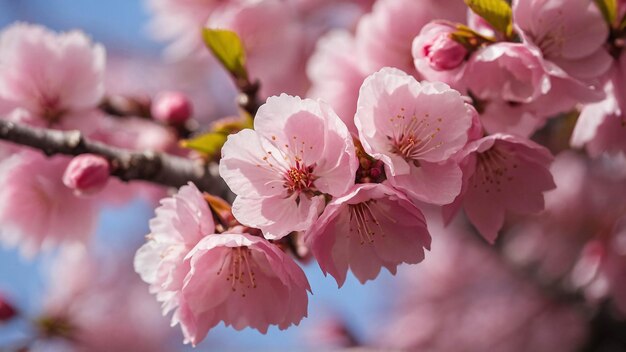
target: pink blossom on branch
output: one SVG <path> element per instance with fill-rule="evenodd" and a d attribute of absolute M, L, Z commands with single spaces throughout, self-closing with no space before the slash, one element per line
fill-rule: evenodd
<path fill-rule="evenodd" d="M 424 259 L 424 249 L 430 249 L 430 238 L 423 213 L 400 192 L 384 184 L 372 184 L 357 184 L 344 196 L 333 200 L 326 207 L 324 212 L 313 226 L 305 235 L 305 240 L 324 273 L 330 273 L 341 287 L 345 280 L 349 268 L 362 283 L 376 278 L 383 267 L 395 274 L 397 266 L 402 263 L 418 263 Z"/>
<path fill-rule="evenodd" d="M 361 88 L 355 121 L 363 147 L 367 153 L 384 162 L 387 177 L 391 184 L 423 202 L 442 205 L 452 202 L 461 190 L 461 170 L 451 156 L 463 148 L 468 138 L 468 134 L 473 120 L 474 110 L 467 105 L 459 93 L 443 83 L 418 82 L 412 77 L 397 69 L 385 68 L 366 79 Z"/>
<path fill-rule="evenodd" d="M 458 156 L 464 169 L 464 183 L 462 192 L 453 203 L 444 207 L 444 213 L 448 221 L 456 211 L 463 205 L 468 219 L 489 242 L 494 242 L 500 229 L 504 223 L 506 211 L 511 211 L 524 214 L 537 212 L 544 209 L 544 192 L 555 187 L 553 178 L 548 168 L 553 158 L 550 152 L 544 147 L 524 138 L 502 134 L 494 134 L 469 143 Z"/>
<path fill-rule="evenodd" d="M 45 126 L 86 129 L 93 124 L 85 115 L 99 103 L 104 93 L 104 85 L 103 78 L 105 62 L 105 50 L 100 44 L 93 44 L 87 36 L 77 31 L 57 34 L 41 26 L 22 23 L 17 23 L 4 30 L 0 37 L 0 100 L 4 100 L 9 108 L 22 108 L 28 110 L 34 117 L 32 123 Z"/>
<path fill-rule="evenodd" d="M 518 31 L 526 43 L 537 46 L 547 61 L 547 68 L 551 75 L 569 81 L 581 81 L 588 85 L 597 87 L 602 75 L 606 73 L 611 64 L 611 58 L 604 45 L 608 37 L 608 27 L 593 0 L 526 0 L 513 2 L 513 19 Z M 590 87 L 589 94 L 594 95 L 594 87 Z M 574 86 L 578 82 L 569 82 Z"/>
<path fill-rule="evenodd" d="M 353 184 L 358 162 L 356 158 L 352 139 L 345 125 L 326 103 L 289 96 L 284 94 L 278 97 L 271 97 L 259 109 L 254 122 L 255 130 L 245 130 L 230 136 L 222 149 L 222 157 L 220 161 L 220 174 L 237 197 L 233 204 L 233 214 L 242 224 L 261 229 L 269 240 L 280 238 L 292 231 L 303 231 L 310 227 L 317 218 L 324 205 L 324 193 L 334 197 L 343 195 Z"/>
<path fill-rule="evenodd" d="M 306 317 L 308 300 L 307 293 L 310 288 L 304 272 L 294 261 L 274 245 L 262 238 L 243 233 L 225 233 L 207 236 L 186 256 L 185 261 L 190 267 L 190 271 L 185 277 L 181 291 L 180 308 L 173 318 L 173 322 L 180 322 L 187 340 L 195 345 L 205 337 L 209 329 L 215 326 L 222 320 L 226 326 L 232 325 L 237 331 L 249 326 L 265 334 L 270 325 L 276 325 L 281 329 L 285 329 L 294 324 L 298 325 L 302 318 Z"/>
<path fill-rule="evenodd" d="M 163 303 L 163 310 L 165 314 L 179 306 L 182 281 L 189 270 L 189 263 L 184 261 L 185 256 L 204 236 L 215 233 L 215 228 L 212 215 L 208 205 L 200 192 L 192 183 L 182 187 L 174 196 L 161 200 L 161 206 L 155 210 L 156 216 L 150 220 L 150 233 L 147 241 L 136 253 L 134 264 L 135 269 L 146 283 L 150 284 L 150 291 L 156 294 L 157 300 Z"/>
<path fill-rule="evenodd" d="M 473 54 L 468 64 L 468 68 L 464 79 L 473 95 L 480 99 L 487 100 L 493 99 L 516 103 L 530 103 L 541 95 L 548 93 L 551 87 L 550 80 L 548 74 L 544 69 L 541 54 L 535 48 L 518 43 L 496 43 L 479 50 Z"/>
<path fill-rule="evenodd" d="M 268 325 L 277 325 L 282 329 L 297 323 L 306 315 L 309 285 L 301 269 L 279 249 L 262 238 L 243 233 L 238 228 L 222 234 L 216 234 L 211 212 L 206 201 L 196 187 L 191 184 L 182 188 L 174 197 L 164 199 L 150 223 L 151 232 L 148 242 L 139 249 L 135 258 L 135 269 L 150 286 L 151 290 L 163 304 L 163 313 L 174 310 L 172 323 L 181 325 L 186 341 L 196 344 L 203 340 L 209 330 L 221 321 L 239 330 L 249 326 L 266 333 Z"/>

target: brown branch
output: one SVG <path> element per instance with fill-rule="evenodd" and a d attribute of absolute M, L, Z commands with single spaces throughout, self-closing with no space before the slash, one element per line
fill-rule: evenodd
<path fill-rule="evenodd" d="M 223 195 L 228 189 L 222 179 L 214 173 L 202 162 L 158 152 L 148 151 L 134 151 L 110 146 L 106 144 L 90 140 L 82 135 L 80 131 L 64 131 L 32 127 L 0 119 L 0 139 L 41 150 L 48 156 L 60 154 L 73 156 L 88 153 L 99 155 L 108 159 L 112 167 L 112 175 L 124 181 L 141 180 L 177 188 L 191 181 L 201 190 L 212 194 Z"/>

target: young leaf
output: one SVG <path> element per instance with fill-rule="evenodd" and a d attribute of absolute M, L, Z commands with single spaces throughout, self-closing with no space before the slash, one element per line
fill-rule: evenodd
<path fill-rule="evenodd" d="M 594 0 L 595 4 L 596 4 L 608 25 L 611 26 L 614 24 L 617 16 L 617 0 Z"/>
<path fill-rule="evenodd" d="M 202 32 L 203 39 L 205 44 L 228 71 L 232 75 L 237 79 L 242 79 L 247 80 L 248 76 L 245 64 L 246 59 L 243 45 L 237 33 L 229 30 L 215 29 L 204 28 Z"/>
<path fill-rule="evenodd" d="M 504 0 L 465 0 L 465 2 L 471 10 L 484 19 L 495 29 L 502 33 L 504 33 L 506 37 L 510 37 L 513 35 L 512 16 L 512 11 L 510 5 Z"/>
<path fill-rule="evenodd" d="M 227 134 L 222 133 L 218 132 L 210 132 L 191 139 L 181 141 L 181 146 L 185 148 L 192 149 L 212 157 L 216 156 L 220 151 L 227 138 Z"/>

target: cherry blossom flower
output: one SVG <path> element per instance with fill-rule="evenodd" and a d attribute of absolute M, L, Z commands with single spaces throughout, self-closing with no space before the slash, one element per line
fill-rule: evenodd
<path fill-rule="evenodd" d="M 22 23 L 17 23 L 4 30 L 0 38 L 0 98 L 14 108 L 22 108 L 28 110 L 36 119 L 35 124 L 65 128 L 76 128 L 87 130 L 93 123 L 92 119 L 85 115 L 99 103 L 104 93 L 103 74 L 105 62 L 105 51 L 101 45 L 91 43 L 90 39 L 81 32 L 75 31 L 59 34 L 52 32 L 41 26 Z"/>
<path fill-rule="evenodd" d="M 493 100 L 485 104 L 480 114 L 480 118 L 482 125 L 487 133 L 502 133 L 515 135 L 528 138 L 536 131 L 543 127 L 548 119 L 541 110 L 541 108 L 537 109 L 537 104 L 523 104 L 507 102 L 502 100 Z"/>
<path fill-rule="evenodd" d="M 324 273 L 330 273 L 336 280 L 340 287 L 344 284 L 349 267 L 362 284 L 377 277 L 382 266 L 395 274 L 397 266 L 401 263 L 418 263 L 424 259 L 424 248 L 430 249 L 430 238 L 424 217 L 420 210 L 414 205 L 400 192 L 384 184 L 372 184 L 357 184 L 345 196 L 332 200 L 326 207 L 323 213 L 311 229 L 306 232 L 305 240 Z"/>
<path fill-rule="evenodd" d="M 203 45 L 201 36 L 198 33 L 214 9 L 220 5 L 221 0 L 147 0 L 147 6 L 152 15 L 149 25 L 150 31 L 155 38 L 164 41 L 171 41 L 165 50 L 165 57 L 171 60 L 179 60 L 187 58 L 197 58 L 206 56 L 206 50 Z"/>
<path fill-rule="evenodd" d="M 0 181 L 5 187 L 0 194 L 0 221 L 1 227 L 0 240 L 9 245 L 19 245 L 25 255 L 31 256 L 40 250 L 48 249 L 52 246 L 60 243 L 85 242 L 95 229 L 97 217 L 97 207 L 93 200 L 75 197 L 74 192 L 63 184 L 62 177 L 70 159 L 65 157 L 55 157 L 47 160 L 42 154 L 26 150 L 15 154 L 0 163 Z"/>
<path fill-rule="evenodd" d="M 531 47 L 518 43 L 498 43 L 488 46 L 473 54 L 469 62 L 465 78 L 469 89 L 473 95 L 480 99 L 487 100 L 497 99 L 515 103 L 527 103 L 531 102 L 541 95 L 548 93 L 551 87 L 549 77 L 543 66 L 541 54 Z"/>
<path fill-rule="evenodd" d="M 457 164 L 450 157 L 464 146 L 468 138 L 468 131 L 472 124 L 474 110 L 468 107 L 459 93 L 443 83 L 418 82 L 412 77 L 396 69 L 385 68 L 366 79 L 361 88 L 355 120 L 360 139 L 366 152 L 385 163 L 386 174 L 391 184 L 421 201 L 440 205 L 452 202 L 461 189 L 461 171 Z"/>
<path fill-rule="evenodd" d="M 135 269 L 150 286 L 150 290 L 162 304 L 164 314 L 174 310 L 172 324 L 180 324 L 186 341 L 196 344 L 203 340 L 210 329 L 221 321 L 240 330 L 248 326 L 266 332 L 269 325 L 277 325 L 282 329 L 297 323 L 306 315 L 308 282 L 301 269 L 275 246 L 260 237 L 255 237 L 241 232 L 241 228 L 228 229 L 227 233 L 215 234 L 215 228 L 211 212 L 205 199 L 192 183 L 181 188 L 177 194 L 163 200 L 150 224 L 151 231 L 148 242 L 139 249 L 135 257 Z"/>
<path fill-rule="evenodd" d="M 626 152 L 625 134 L 626 130 L 626 99 L 623 95 L 626 91 L 626 55 L 622 54 L 619 59 L 615 61 L 610 73 L 611 78 L 603 88 L 607 96 L 603 100 L 585 105 L 582 109 L 571 138 L 571 146 L 579 148 L 584 146 L 589 156 L 596 157 L 603 153 L 613 154 Z"/>
<path fill-rule="evenodd" d="M 551 168 L 557 188 L 546 193 L 546 210 L 538 215 L 525 217 L 512 225 L 505 238 L 503 245 L 504 252 L 510 261 L 521 267 L 532 267 L 538 279 L 544 282 L 560 282 L 581 292 L 589 305 L 597 306 L 608 299 L 612 299 L 615 306 L 622 314 L 626 314 L 624 303 L 626 293 L 622 280 L 625 256 L 624 208 L 621 201 L 626 193 L 626 186 L 624 182 L 626 161 L 622 156 L 606 156 L 592 160 L 572 151 L 564 151 L 557 156 Z"/>
<path fill-rule="evenodd" d="M 534 213 L 544 209 L 544 201 L 543 192 L 556 187 L 548 167 L 553 158 L 550 152 L 544 147 L 524 138 L 501 134 L 494 134 L 468 144 L 460 156 L 464 169 L 464 188 L 462 194 L 451 204 L 447 206 L 446 214 L 453 214 L 462 204 L 469 219 L 488 242 L 494 242 L 500 229 L 503 226 L 506 210 L 518 213 Z"/>
<path fill-rule="evenodd" d="M 285 329 L 293 324 L 298 324 L 307 314 L 309 284 L 302 270 L 294 261 L 275 246 L 262 238 L 243 233 L 225 233 L 206 236 L 187 256 L 185 260 L 190 269 L 184 279 L 180 301 L 180 310 L 174 315 L 173 322 L 179 322 L 188 341 L 195 345 L 204 338 L 209 330 L 221 321 L 237 330 L 250 327 L 266 333 L 269 325 L 276 325 L 281 329 Z"/>
<path fill-rule="evenodd" d="M 528 1 L 514 1 L 513 6 L 513 18 L 518 30 L 525 41 L 538 47 L 548 62 L 548 68 L 551 74 L 563 78 L 572 77 L 589 83 L 593 83 L 610 68 L 611 58 L 603 46 L 608 36 L 608 28 L 595 3 L 589 0 L 530 0 Z"/>
<path fill-rule="evenodd" d="M 611 83 L 607 83 L 605 89 L 607 93 L 607 97 L 602 101 L 585 105 L 581 112 L 576 124 L 571 140 L 572 147 L 584 147 L 589 155 L 596 158 L 604 152 L 613 154 L 626 152 L 626 142 L 624 138 L 626 129 L 626 123 L 614 93 L 615 89 Z"/>
<path fill-rule="evenodd" d="M 163 310 L 164 314 L 172 310 L 178 306 L 184 277 L 189 271 L 189 263 L 184 261 L 185 256 L 204 236 L 215 233 L 215 228 L 212 215 L 208 205 L 200 192 L 194 185 L 191 183 L 180 188 L 177 194 L 161 201 L 161 206 L 156 209 L 156 217 L 150 220 L 150 233 L 147 241 L 137 252 L 134 263 L 135 269 L 146 283 L 150 284 L 150 291 L 156 294 L 157 300 L 163 303 Z"/>
<path fill-rule="evenodd" d="M 222 158 L 220 162 L 220 174 L 237 197 L 233 204 L 233 214 L 242 224 L 261 229 L 268 239 L 280 238 L 292 231 L 300 231 L 308 229 L 318 216 L 324 205 L 324 193 L 334 197 L 343 195 L 354 183 L 354 176 L 358 165 L 352 140 L 346 127 L 328 105 L 321 102 L 284 95 L 269 98 L 258 111 L 254 123 L 254 131 L 247 129 L 229 137 L 222 150 Z"/>

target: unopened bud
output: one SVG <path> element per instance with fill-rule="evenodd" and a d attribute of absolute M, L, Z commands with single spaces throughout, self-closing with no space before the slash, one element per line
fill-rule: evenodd
<path fill-rule="evenodd" d="M 432 67 L 437 70 L 450 70 L 459 66 L 464 60 L 467 54 L 467 49 L 462 45 L 450 37 L 450 33 L 442 32 L 433 38 L 433 41 L 424 47 L 424 51 L 425 57 L 427 57 Z"/>
<path fill-rule="evenodd" d="M 163 92 L 158 95 L 153 102 L 151 110 L 153 118 L 156 120 L 169 125 L 181 125 L 187 121 L 191 117 L 192 111 L 192 105 L 187 96 L 179 92 Z"/>
<path fill-rule="evenodd" d="M 73 158 L 67 167 L 63 176 L 63 183 L 69 188 L 74 190 L 76 195 L 88 195 L 96 193 L 103 189 L 106 185 L 110 174 L 110 165 L 107 159 L 97 155 L 89 154 L 82 154 Z"/>
<path fill-rule="evenodd" d="M 0 323 L 6 322 L 10 320 L 16 316 L 17 312 L 15 308 L 6 300 L 6 298 L 1 295 L 0 296 Z"/>

